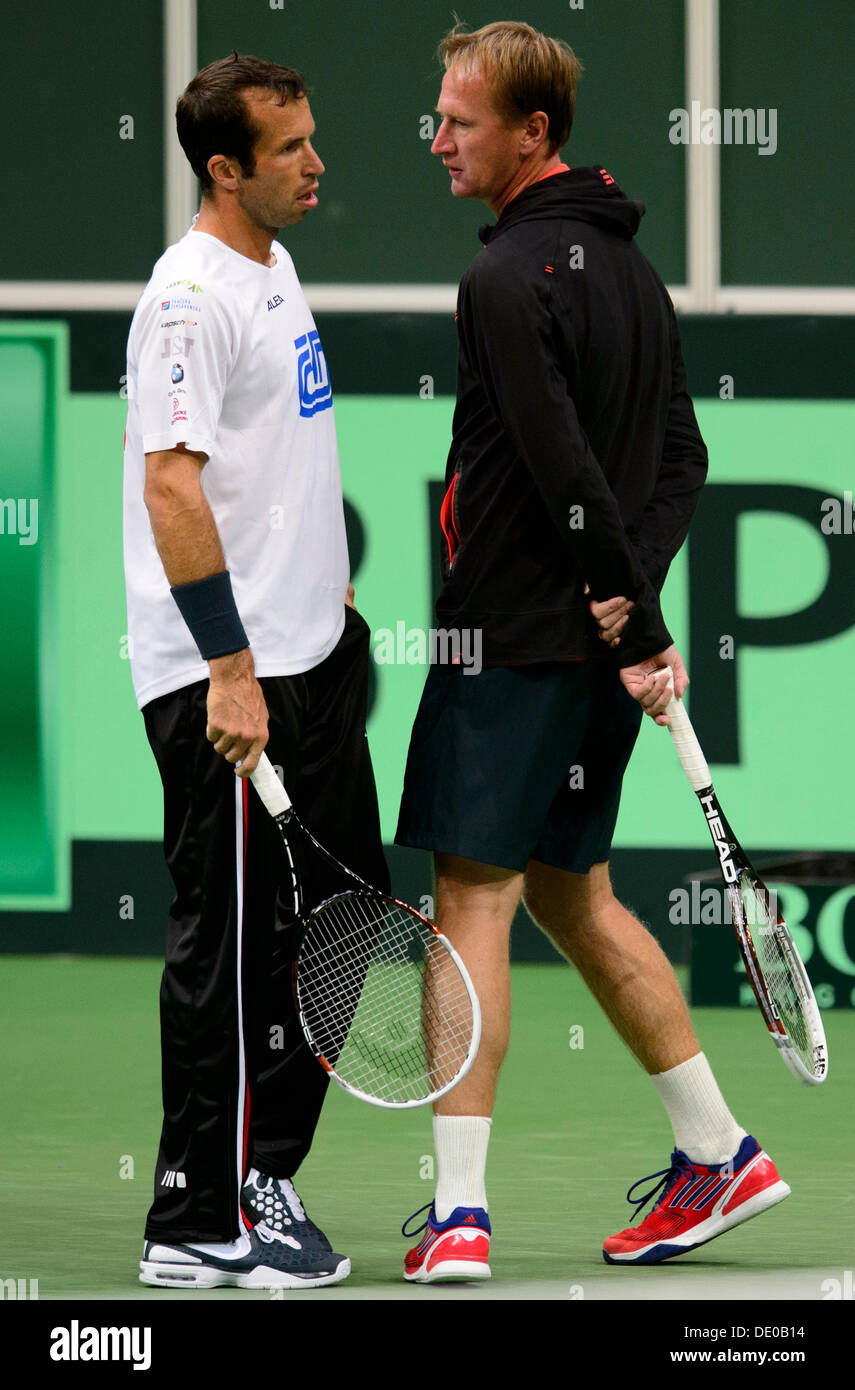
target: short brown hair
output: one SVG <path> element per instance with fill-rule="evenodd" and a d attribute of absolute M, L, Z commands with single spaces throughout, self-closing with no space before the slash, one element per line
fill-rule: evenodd
<path fill-rule="evenodd" d="M 220 154 L 236 158 L 245 176 L 252 176 L 255 168 L 253 150 L 259 134 L 243 96 L 247 89 L 265 89 L 277 95 L 280 105 L 309 95 L 303 76 L 296 70 L 250 56 L 240 56 L 235 51 L 231 57 L 215 61 L 192 78 L 176 105 L 176 122 L 179 141 L 205 193 L 214 186 L 206 165 L 213 155 Z"/>
<path fill-rule="evenodd" d="M 542 110 L 549 119 L 548 138 L 553 151 L 560 149 L 569 138 L 574 118 L 576 85 L 583 68 L 568 44 L 562 40 L 549 38 L 524 22 L 495 22 L 470 33 L 459 22 L 439 44 L 438 55 L 447 70 L 455 64 L 478 66 L 490 82 L 493 100 L 499 113 L 510 120 Z"/>

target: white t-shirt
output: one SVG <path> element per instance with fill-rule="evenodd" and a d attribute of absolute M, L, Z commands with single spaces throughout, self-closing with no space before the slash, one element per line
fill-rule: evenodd
<path fill-rule="evenodd" d="M 313 668 L 332 651 L 342 632 L 349 570 L 337 444 L 329 376 L 317 331 L 287 250 L 273 241 L 274 266 L 257 264 L 210 235 L 192 230 L 161 256 L 135 311 L 128 342 L 124 499 L 124 541 L 130 659 L 138 705 L 208 677 L 208 669 L 172 597 L 143 500 L 146 454 L 181 444 L 209 455 L 200 478 L 219 533 L 237 607 L 249 640 L 257 676 L 291 675 Z"/>

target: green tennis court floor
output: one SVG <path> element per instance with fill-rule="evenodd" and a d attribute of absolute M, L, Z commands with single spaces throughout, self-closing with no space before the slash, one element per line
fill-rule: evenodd
<path fill-rule="evenodd" d="M 814 1300 L 847 1295 L 855 1256 L 855 1195 L 852 1182 L 855 1015 L 827 1013 L 830 1077 L 822 1088 L 800 1087 L 783 1067 L 755 1010 L 696 1010 L 694 1022 L 732 1111 L 772 1155 L 793 1191 L 787 1202 L 686 1258 L 652 1269 L 614 1269 L 601 1260 L 601 1239 L 630 1223 L 625 1191 L 636 1180 L 667 1166 L 672 1134 L 652 1086 L 570 970 L 556 965 L 514 966 L 512 1038 L 494 1121 L 487 1175 L 493 1239 L 490 1285 L 421 1288 L 404 1285 L 399 1274 L 407 1242 L 400 1234 L 401 1221 L 432 1198 L 430 1110 L 390 1113 L 361 1104 L 332 1087 L 312 1154 L 299 1175 L 298 1188 L 311 1214 L 352 1262 L 352 1276 L 337 1288 L 274 1295 L 288 1299 Z M 158 962 L 150 960 L 3 957 L 0 968 L 4 1098 L 0 1174 L 3 1216 L 0 1279 L 38 1280 L 38 1299 L 268 1300 L 273 1295 L 226 1290 L 189 1293 L 146 1289 L 137 1280 L 144 1217 L 149 1203 L 159 1125 Z"/>

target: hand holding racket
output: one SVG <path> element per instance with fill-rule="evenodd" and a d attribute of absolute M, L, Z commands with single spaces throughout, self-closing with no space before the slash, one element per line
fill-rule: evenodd
<path fill-rule="evenodd" d="M 669 730 L 685 774 L 697 795 L 719 858 L 719 866 L 730 903 L 735 931 L 751 985 L 769 1031 L 788 1069 L 805 1084 L 821 1084 L 828 1074 L 828 1052 L 823 1026 L 810 981 L 791 935 L 766 886 L 758 876 L 719 807 L 709 769 L 683 703 L 672 695 L 667 711 Z"/>
<path fill-rule="evenodd" d="M 457 1085 L 472 1064 L 480 1041 L 480 1008 L 468 972 L 453 947 L 434 925 L 408 905 L 378 892 L 329 853 L 300 821 L 267 756 L 263 753 L 250 779 L 282 836 L 294 893 L 294 911 L 301 938 L 293 975 L 298 1014 L 307 1042 L 332 1079 L 353 1095 L 384 1108 L 411 1108 L 436 1100 Z M 343 876 L 348 888 L 305 911 L 294 853 L 298 844 Z"/>

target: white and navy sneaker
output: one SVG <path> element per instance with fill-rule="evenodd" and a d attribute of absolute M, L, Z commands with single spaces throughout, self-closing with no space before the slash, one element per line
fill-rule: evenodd
<path fill-rule="evenodd" d="M 252 1223 L 261 1222 L 277 1233 L 292 1236 L 304 1246 L 311 1246 L 328 1253 L 332 1250 L 331 1243 L 317 1225 L 310 1220 L 291 1181 L 262 1174 L 252 1167 L 241 1190 L 241 1205 Z"/>
<path fill-rule="evenodd" d="M 227 1286 L 250 1289 L 269 1289 L 318 1287 L 338 1283 L 350 1273 L 350 1261 L 339 1254 L 320 1251 L 316 1245 L 302 1245 L 296 1238 L 272 1230 L 262 1222 L 253 1227 L 243 1241 L 244 1253 L 236 1256 L 216 1255 L 207 1250 L 196 1249 L 190 1244 L 168 1244 L 145 1240 L 139 1280 L 147 1285 L 177 1288 L 209 1288 Z"/>
<path fill-rule="evenodd" d="M 786 1199 L 791 1188 L 781 1179 L 773 1162 L 752 1136 L 746 1135 L 736 1155 L 726 1163 L 711 1166 L 693 1162 L 679 1149 L 672 1153 L 670 1167 L 639 1181 L 627 1192 L 627 1200 L 636 1207 L 636 1215 L 657 1193 L 661 1194 L 649 1214 L 638 1226 L 628 1228 L 604 1241 L 603 1254 L 607 1264 L 655 1264 L 693 1250 Z M 639 1200 L 631 1194 L 643 1183 L 659 1178 L 659 1182 Z"/>

